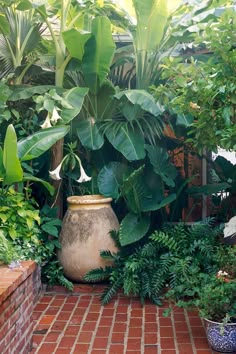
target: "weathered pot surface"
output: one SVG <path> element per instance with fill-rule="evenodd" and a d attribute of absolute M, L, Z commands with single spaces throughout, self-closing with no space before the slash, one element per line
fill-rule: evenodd
<path fill-rule="evenodd" d="M 86 195 L 84 196 L 72 196 L 67 199 L 68 203 L 68 209 L 64 217 L 60 236 L 61 248 L 58 253 L 58 258 L 61 265 L 63 266 L 65 275 L 72 280 L 77 281 L 83 281 L 84 275 L 93 269 L 110 265 L 111 263 L 101 258 L 100 253 L 101 250 L 109 250 L 114 253 L 118 251 L 112 239 L 109 234 L 110 230 L 119 230 L 119 224 L 116 216 L 111 207 L 112 198 L 106 198 L 100 195 Z"/>
<path fill-rule="evenodd" d="M 207 337 L 209 344 L 212 348 L 214 350 L 221 353 L 235 353 L 236 351 L 236 323 L 228 323 L 224 325 L 220 324 L 222 323 L 215 322 L 204 318 Z"/>

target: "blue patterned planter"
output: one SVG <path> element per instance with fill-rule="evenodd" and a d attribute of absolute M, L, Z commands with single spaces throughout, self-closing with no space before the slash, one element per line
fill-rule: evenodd
<path fill-rule="evenodd" d="M 221 353 L 236 353 L 236 323 L 228 323 L 228 324 L 224 326 L 223 335 L 222 332 L 222 327 L 220 323 L 215 322 L 205 319 L 205 325 L 207 337 L 209 344 L 212 348 L 212 349 Z"/>

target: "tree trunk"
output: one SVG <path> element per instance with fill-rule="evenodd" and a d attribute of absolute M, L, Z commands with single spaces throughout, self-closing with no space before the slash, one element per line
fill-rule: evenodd
<path fill-rule="evenodd" d="M 61 139 L 55 143 L 52 147 L 51 152 L 51 170 L 54 170 L 61 162 L 63 158 L 63 151 L 64 139 Z M 61 220 L 63 216 L 63 196 L 62 192 L 61 187 L 62 180 L 56 181 L 58 180 L 53 180 L 52 183 L 56 191 L 54 205 L 59 208 L 58 209 L 58 216 Z"/>

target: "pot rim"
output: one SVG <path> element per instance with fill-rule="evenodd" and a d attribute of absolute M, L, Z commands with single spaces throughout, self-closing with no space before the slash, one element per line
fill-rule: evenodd
<path fill-rule="evenodd" d="M 203 319 L 207 322 L 208 322 L 219 325 L 220 325 L 224 324 L 222 322 L 218 322 L 210 320 L 206 318 Z M 236 326 L 236 322 L 227 322 L 229 323 L 225 323 L 224 326 L 229 326 L 227 325 Z"/>
<path fill-rule="evenodd" d="M 113 198 L 107 197 L 102 196 L 104 195 L 97 194 L 95 195 L 86 195 L 80 196 L 74 195 L 67 198 L 67 200 L 68 204 L 81 205 L 86 204 L 84 205 L 97 204 L 111 203 L 112 199 Z"/>

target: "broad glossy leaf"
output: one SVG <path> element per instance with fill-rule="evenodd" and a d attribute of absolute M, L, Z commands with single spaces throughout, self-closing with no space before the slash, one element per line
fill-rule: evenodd
<path fill-rule="evenodd" d="M 24 11 L 32 9 L 32 5 L 30 1 L 28 0 L 23 0 L 19 2 L 16 8 L 16 9 L 20 11 Z"/>
<path fill-rule="evenodd" d="M 87 41 L 85 45 L 84 56 L 82 62 L 82 69 L 86 85 L 89 87 L 92 92 L 96 93 L 98 89 L 103 83 L 107 76 L 109 72 L 110 68 L 115 49 L 115 45 L 113 39 L 111 29 L 111 24 L 108 18 L 104 16 L 97 16 L 92 22 L 92 37 Z"/>
<path fill-rule="evenodd" d="M 82 119 L 78 121 L 77 126 L 77 134 L 83 146 L 88 149 L 93 150 L 97 150 L 101 148 L 104 143 L 104 139 L 103 136 L 98 129 L 95 120 L 91 117 L 87 119 Z"/>
<path fill-rule="evenodd" d="M 121 100 L 126 104 L 129 102 L 133 105 L 138 105 L 142 110 L 151 114 L 155 116 L 158 116 L 163 113 L 164 110 L 162 106 L 161 107 L 157 101 L 156 103 L 152 95 L 150 95 L 147 91 L 143 90 L 133 89 L 135 90 L 128 90 L 120 92 L 114 96 L 116 99 Z M 132 116 L 130 117 L 126 118 L 130 120 L 134 119 Z"/>
<path fill-rule="evenodd" d="M 105 196 L 114 198 L 114 199 L 118 198 L 120 193 L 119 192 L 120 186 L 125 178 L 131 173 L 131 168 L 119 162 L 110 162 L 110 163 L 102 168 L 98 176 L 97 181 L 98 186 L 99 190 L 100 193 Z"/>
<path fill-rule="evenodd" d="M 79 31 L 73 28 L 70 29 L 62 33 L 63 39 L 66 46 L 71 56 L 72 57 L 77 59 L 81 62 L 84 54 L 84 48 L 85 44 L 91 36 L 91 33 L 82 33 Z"/>
<path fill-rule="evenodd" d="M 177 172 L 175 166 L 170 162 L 168 153 L 165 149 L 158 146 L 145 145 L 145 147 L 148 152 L 148 156 L 150 161 L 153 166 L 154 170 L 155 173 L 159 175 L 162 179 L 168 186 L 172 187 L 176 186 L 174 180 L 177 175 Z"/>
<path fill-rule="evenodd" d="M 48 150 L 54 144 L 68 133 L 70 128 L 67 126 L 57 126 L 55 127 L 41 130 L 31 135 L 26 138 L 19 141 L 18 144 L 18 151 L 20 160 L 23 161 L 30 160 L 38 157 Z"/>
<path fill-rule="evenodd" d="M 106 135 L 111 144 L 120 152 L 125 156 L 127 160 L 132 161 L 144 159 L 145 155 L 144 142 L 144 138 L 142 134 L 138 128 L 134 129 L 127 124 L 120 124 L 117 129 L 111 128 L 109 127 L 106 131 Z"/>
<path fill-rule="evenodd" d="M 4 142 L 3 153 L 3 163 L 5 170 L 4 183 L 9 185 L 18 182 L 22 181 L 23 177 L 23 171 L 18 157 L 17 146 L 17 139 L 15 131 L 13 125 L 9 125 L 7 129 L 5 138 Z"/>
<path fill-rule="evenodd" d="M 53 186 L 49 183 L 41 179 L 34 176 L 28 174 L 24 174 L 23 180 L 25 181 L 29 181 L 36 182 L 41 184 L 47 189 L 51 196 L 53 196 L 55 192 L 55 190 Z"/>
<path fill-rule="evenodd" d="M 145 166 L 146 165 L 143 165 L 134 171 L 125 179 L 120 188 L 121 189 L 121 193 L 125 199 L 129 210 L 136 214 L 141 214 L 139 213 L 144 210 L 142 210 L 142 205 L 143 199 L 148 198 L 151 194 L 144 180 L 144 176 L 143 174 Z"/>
<path fill-rule="evenodd" d="M 125 246 L 133 243 L 138 241 L 145 236 L 149 229 L 150 225 L 150 216 L 146 214 L 146 215 L 139 216 L 135 214 L 131 213 L 130 213 L 126 215 L 126 216 L 122 221 L 120 225 L 119 233 L 119 237 L 121 245 L 121 246 Z"/>
<path fill-rule="evenodd" d="M 74 118 L 78 115 L 81 110 L 82 106 L 83 106 L 84 98 L 87 94 L 88 92 L 88 88 L 75 87 L 69 90 L 63 95 L 68 104 L 74 108 L 63 108 L 60 113 L 60 115 L 63 120 L 63 124 L 67 124 Z"/>
<path fill-rule="evenodd" d="M 165 197 L 160 201 L 155 200 L 155 198 L 146 198 L 142 200 L 142 205 L 141 203 L 142 210 L 146 212 L 151 211 L 155 211 L 160 209 L 168 205 L 174 201 L 175 201 L 177 196 L 175 195 L 177 194 L 173 193 L 166 197 Z"/>
<path fill-rule="evenodd" d="M 217 156 L 217 157 L 214 161 L 215 168 L 217 175 L 218 173 L 220 177 L 224 179 L 235 179 L 236 177 L 236 166 L 233 164 L 228 160 L 222 156 Z"/>
<path fill-rule="evenodd" d="M 215 194 L 219 192 L 225 191 L 226 189 L 231 187 L 232 186 L 228 183 L 224 182 L 220 183 L 207 184 L 203 186 L 194 186 L 188 189 L 187 192 L 190 194 L 199 194 L 210 195 Z"/>
<path fill-rule="evenodd" d="M 11 101 L 15 101 L 27 99 L 31 97 L 36 94 L 43 94 L 52 89 L 55 89 L 55 86 L 51 85 L 33 86 L 17 85 L 18 86 L 10 86 L 12 92 L 9 97 L 10 102 Z M 63 90 L 64 89 L 60 90 L 63 91 Z"/>
<path fill-rule="evenodd" d="M 113 85 L 109 80 L 105 80 L 103 84 L 99 89 L 96 95 L 90 93 L 89 96 L 94 108 L 95 114 L 95 118 L 97 121 L 101 121 L 105 119 L 111 119 L 115 108 L 114 95 L 116 91 L 114 86 Z"/>

